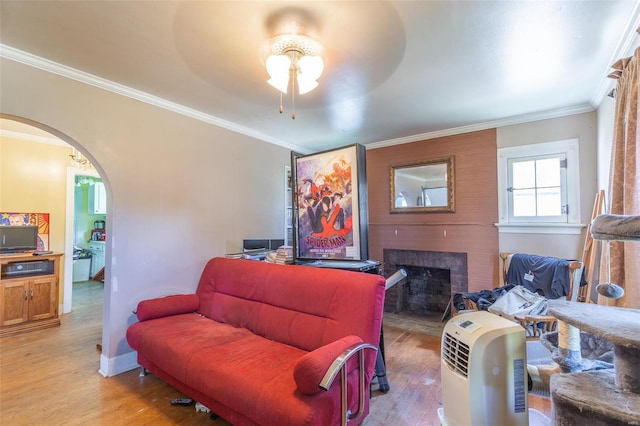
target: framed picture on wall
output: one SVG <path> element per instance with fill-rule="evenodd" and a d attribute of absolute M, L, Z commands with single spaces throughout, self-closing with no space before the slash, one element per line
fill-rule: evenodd
<path fill-rule="evenodd" d="M 365 148 L 357 143 L 349 146 L 308 155 L 292 154 L 292 170 L 295 192 L 294 201 L 294 254 L 296 259 L 309 260 L 329 259 L 334 260 L 368 260 L 368 220 L 365 154 Z"/>
<path fill-rule="evenodd" d="M 0 212 L 0 226 L 35 226 L 38 228 L 37 235 L 37 251 L 45 251 L 50 250 L 49 239 L 50 217 L 49 213 L 12 212 Z"/>

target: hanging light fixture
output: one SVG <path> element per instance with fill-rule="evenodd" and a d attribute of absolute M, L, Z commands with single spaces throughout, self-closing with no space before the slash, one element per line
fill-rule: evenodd
<path fill-rule="evenodd" d="M 280 113 L 283 113 L 282 94 L 287 94 L 291 89 L 292 105 L 292 119 L 295 119 L 295 94 L 296 88 L 300 95 L 305 94 L 316 88 L 318 84 L 317 80 L 323 72 L 324 64 L 321 54 L 321 45 L 314 40 L 304 35 L 288 34 L 274 37 L 270 43 L 270 55 L 266 61 L 266 68 L 270 78 L 267 82 L 281 92 Z"/>
<path fill-rule="evenodd" d="M 92 167 L 91 163 L 88 161 L 86 157 L 83 157 L 81 153 L 74 148 L 72 146 L 72 152 L 69 156 L 70 162 L 72 166 L 80 169 L 84 170 L 88 167 Z"/>

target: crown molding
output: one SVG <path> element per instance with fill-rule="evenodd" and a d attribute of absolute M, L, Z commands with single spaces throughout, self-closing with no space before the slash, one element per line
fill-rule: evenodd
<path fill-rule="evenodd" d="M 590 103 L 596 110 L 605 97 L 611 90 L 611 86 L 615 86 L 615 81 L 607 77 L 611 72 L 611 67 L 619 58 L 631 55 L 636 45 L 640 45 L 637 38 L 640 31 L 640 1 L 636 1 L 634 8 L 630 16 L 622 37 L 612 55 L 609 61 L 609 64 L 603 72 L 600 81 L 593 94 Z"/>
<path fill-rule="evenodd" d="M 536 113 L 517 116 L 455 128 L 446 129 L 399 138 L 370 143 L 366 145 L 366 149 L 374 149 L 415 142 L 442 137 L 455 135 L 494 128 L 520 124 L 536 121 L 595 111 L 593 107 L 587 104 L 569 107 Z"/>
<path fill-rule="evenodd" d="M 292 150 L 303 151 L 303 148 L 266 135 L 249 128 L 240 125 L 167 100 L 147 93 L 67 66 L 0 43 L 0 56 L 26 65 L 108 91 L 186 116 L 225 129 Z"/>
<path fill-rule="evenodd" d="M 126 86 L 96 76 L 37 56 L 0 43 L 0 56 L 39 69 L 127 97 L 195 119 L 216 126 L 301 153 L 307 153 L 309 149 L 277 139 L 243 126 Z M 434 131 L 398 138 L 369 143 L 365 145 L 366 149 L 374 149 L 483 130 L 498 127 L 521 124 L 529 122 L 594 111 L 606 94 L 609 83 L 605 75 L 591 100 L 589 104 L 576 106 L 517 116 L 465 126 Z M 637 25 L 640 21 L 640 2 L 638 2 L 627 27 L 634 28 L 619 44 L 615 57 L 619 52 L 629 48 Z"/>

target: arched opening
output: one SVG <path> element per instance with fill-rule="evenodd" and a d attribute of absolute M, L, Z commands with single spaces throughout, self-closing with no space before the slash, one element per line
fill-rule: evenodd
<path fill-rule="evenodd" d="M 75 203 L 76 185 L 80 177 L 88 178 L 102 181 L 108 189 L 108 183 L 104 173 L 91 155 L 76 141 L 63 133 L 44 124 L 20 117 L 0 113 L 0 137 L 15 140 L 22 140 L 32 145 L 36 142 L 51 145 L 58 145 L 59 149 L 47 157 L 47 161 L 26 165 L 34 169 L 40 169 L 32 176 L 38 183 L 31 183 L 30 188 L 39 185 L 46 186 L 46 192 L 56 192 L 53 202 L 49 200 L 41 205 L 53 208 L 57 213 L 55 221 L 64 215 L 64 230 L 57 226 L 57 234 L 52 236 L 56 241 L 50 241 L 50 249 L 64 253 L 61 269 L 61 278 L 62 296 L 59 301 L 59 314 L 69 314 L 73 308 L 72 304 L 74 268 L 74 251 L 76 231 L 74 226 L 77 209 Z M 13 210 L 18 206 L 33 205 L 39 207 L 38 203 L 22 202 L 16 203 L 13 196 L 11 202 L 7 202 L 6 197 L 0 198 L 0 211 Z M 73 165 L 68 155 L 73 149 L 78 152 L 89 161 L 93 167 L 81 167 L 80 163 Z M 30 179 L 31 174 L 21 174 L 15 177 L 5 170 L 4 175 L 4 185 L 18 185 L 18 179 Z M 55 170 L 57 177 L 54 184 L 45 180 L 49 170 Z M 104 193 L 109 204 L 109 190 Z M 8 163 L 19 159 L 5 158 Z M 105 288 L 108 292 L 108 281 L 104 279 Z M 101 324 L 104 336 L 105 324 Z M 109 268 L 106 260 L 105 269 Z M 38 148 L 30 147 L 31 151 Z"/>

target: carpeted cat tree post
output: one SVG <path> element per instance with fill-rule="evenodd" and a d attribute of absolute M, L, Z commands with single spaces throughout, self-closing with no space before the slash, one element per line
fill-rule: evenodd
<path fill-rule="evenodd" d="M 614 348 L 613 369 L 555 374 L 551 376 L 551 386 L 552 414 L 555 426 L 578 425 L 608 426 L 617 425 L 640 425 L 640 310 L 612 307 L 592 304 L 549 300 L 549 313 L 565 324 L 559 328 L 559 333 L 570 334 L 558 337 L 565 347 L 558 353 L 566 355 L 565 363 L 568 367 L 580 361 L 572 346 L 575 342 L 575 330 L 581 330 L 610 341 Z M 600 215 L 592 222 L 591 232 L 594 239 L 613 241 L 640 241 L 640 216 Z"/>

